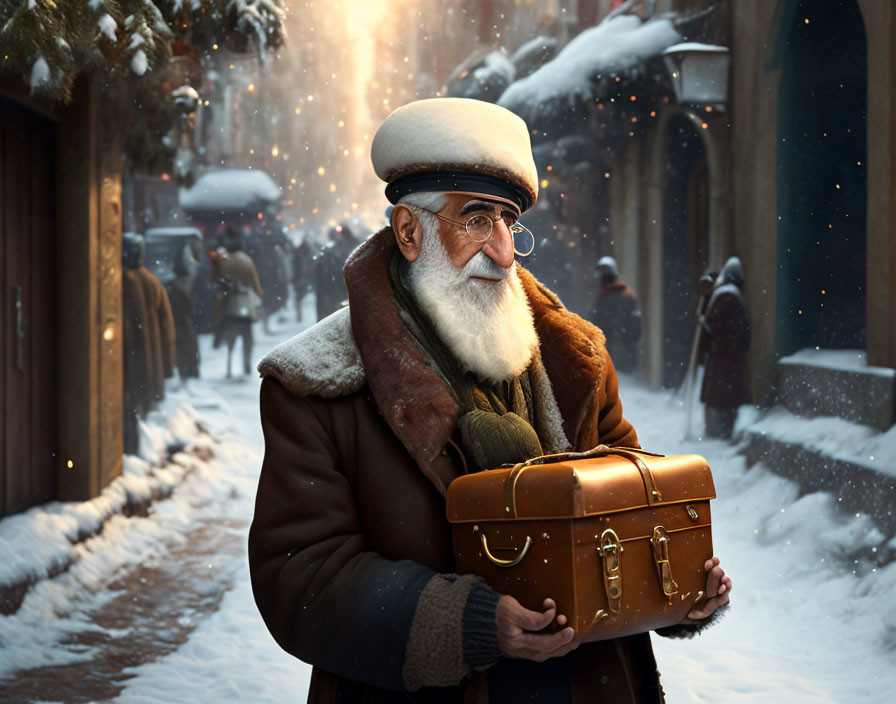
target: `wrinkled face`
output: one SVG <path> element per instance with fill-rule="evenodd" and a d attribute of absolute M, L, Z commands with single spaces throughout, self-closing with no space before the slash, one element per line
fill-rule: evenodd
<path fill-rule="evenodd" d="M 464 369 L 474 372 L 481 378 L 495 383 L 517 376 L 529 364 L 538 342 L 533 319 L 514 261 L 508 226 L 516 217 L 515 209 L 493 200 L 464 196 L 454 199 L 435 216 L 429 212 L 419 214 L 423 220 L 410 222 L 408 210 L 392 220 L 404 227 L 405 239 L 398 235 L 397 239 L 408 260 L 410 288 L 421 307 L 429 316 L 439 336 Z M 497 219 L 490 238 L 484 242 L 472 240 L 466 233 L 464 222 L 472 217 Z"/>
<path fill-rule="evenodd" d="M 513 239 L 509 228 L 519 217 L 519 211 L 514 205 L 486 196 L 455 193 L 447 194 L 448 203 L 439 213 L 439 236 L 452 264 L 459 271 L 480 251 L 504 270 L 511 268 L 514 262 Z M 488 217 L 494 220 L 491 235 L 485 242 L 477 242 L 468 236 L 464 224 L 474 216 Z M 499 281 L 484 274 L 475 278 L 487 281 Z"/>

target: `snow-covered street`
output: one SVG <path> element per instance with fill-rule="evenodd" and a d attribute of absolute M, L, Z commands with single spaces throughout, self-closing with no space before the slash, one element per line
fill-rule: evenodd
<path fill-rule="evenodd" d="M 223 352 L 210 350 L 208 335 L 202 339 L 202 377 L 187 391 L 171 391 L 152 423 L 165 428 L 164 416 L 199 419 L 211 432 L 215 457 L 197 464 L 169 498 L 155 501 L 148 517 L 112 517 L 99 535 L 77 546 L 77 557 L 70 569 L 31 588 L 17 614 L 0 617 L 0 701 L 235 702 L 304 701 L 311 668 L 280 651 L 267 632 L 255 608 L 249 583 L 245 544 L 263 446 L 257 408 L 258 380 L 253 377 L 223 381 Z M 715 550 L 734 582 L 731 611 L 718 627 L 689 642 L 653 638 L 668 702 L 886 702 L 896 683 L 896 564 L 877 566 L 886 538 L 864 516 L 842 516 L 835 497 L 825 494 L 798 495 L 796 485 L 758 466 L 748 470 L 736 447 L 717 441 L 681 441 L 684 419 L 681 401 L 672 393 L 651 391 L 623 376 L 620 387 L 627 415 L 636 426 L 644 448 L 667 453 L 697 452 L 709 458 L 719 498 L 713 503 Z M 256 356 L 302 327 L 298 322 L 279 322 L 277 336 L 265 336 L 257 325 Z M 0 522 L 0 538 L 9 538 L 15 517 Z M 755 419 L 755 414 L 741 414 L 739 429 Z M 313 314 L 306 298 L 306 321 Z"/>

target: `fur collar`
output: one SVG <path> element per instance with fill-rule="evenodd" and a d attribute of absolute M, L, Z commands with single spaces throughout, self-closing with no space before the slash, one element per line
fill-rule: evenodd
<path fill-rule="evenodd" d="M 360 391 L 364 384 L 365 376 L 360 354 L 352 332 L 348 308 L 342 308 L 290 339 L 276 346 L 263 359 L 257 368 L 261 376 L 271 375 L 296 396 L 319 396 L 331 399 Z"/>
<path fill-rule="evenodd" d="M 437 473 L 436 459 L 451 437 L 459 409 L 438 372 L 400 320 L 393 302 L 387 267 L 396 247 L 391 228 L 385 228 L 362 244 L 349 258 L 344 271 L 351 304 L 272 350 L 259 365 L 260 374 L 273 376 L 296 396 L 336 397 L 358 392 L 367 384 L 387 424 L 441 492 L 448 482 Z M 541 348 L 529 371 L 539 418 L 537 430 L 548 452 L 590 448 L 588 443 L 596 433 L 593 404 L 606 371 L 603 367 L 603 332 L 566 310 L 557 297 L 520 266 L 519 275 L 534 315 Z"/>

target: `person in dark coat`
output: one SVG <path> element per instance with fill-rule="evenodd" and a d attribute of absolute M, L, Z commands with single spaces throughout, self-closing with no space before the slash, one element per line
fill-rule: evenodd
<path fill-rule="evenodd" d="M 253 324 L 257 319 L 257 312 L 261 301 L 262 289 L 254 263 L 250 256 L 244 252 L 242 234 L 235 227 L 229 227 L 226 239 L 226 247 L 211 253 L 212 265 L 212 278 L 218 286 L 215 306 L 217 323 L 214 344 L 216 348 L 223 342 L 227 344 L 227 355 L 226 378 L 232 377 L 232 354 L 238 337 L 242 339 L 243 367 L 245 375 L 250 375 L 253 340 Z"/>
<path fill-rule="evenodd" d="M 143 264 L 145 252 L 145 241 L 140 235 L 139 265 L 134 271 L 142 290 L 147 310 L 146 329 L 150 351 L 150 373 L 148 390 L 147 409 L 164 398 L 164 379 L 173 377 L 176 357 L 175 327 L 169 299 L 164 286 Z"/>
<path fill-rule="evenodd" d="M 642 332 L 642 315 L 635 294 L 619 277 L 618 265 L 614 257 L 604 256 L 598 262 L 598 271 L 600 286 L 594 308 L 594 322 L 604 332 L 607 349 L 618 371 L 631 372 L 637 368 L 639 359 L 639 344 Z"/>
<path fill-rule="evenodd" d="M 551 598 L 532 611 L 472 574 L 458 575 L 446 507 L 446 489 L 457 476 L 553 452 L 590 449 L 600 444 L 638 447 L 638 435 L 624 416 L 615 369 L 596 327 L 568 311 L 557 297 L 515 262 L 512 228 L 537 197 L 538 182 L 526 123 L 502 107 L 474 100 L 439 99 L 415 102 L 392 113 L 373 138 L 372 157 L 394 206 L 390 225 L 358 246 L 343 269 L 350 304 L 272 350 L 261 363 L 260 411 L 266 446 L 247 553 L 254 596 L 265 623 L 282 648 L 314 666 L 308 697 L 310 703 L 370 702 L 503 704 L 509 702 L 659 704 L 663 699 L 649 634 L 580 643 Z M 663 635 L 692 635 L 728 602 L 731 582 L 715 558 L 704 564 L 708 582 L 686 618 Z"/>
<path fill-rule="evenodd" d="M 306 294 L 312 289 L 314 260 L 314 254 L 307 234 L 297 248 L 294 249 L 292 267 L 292 280 L 295 298 L 296 314 L 298 322 L 302 320 L 302 302 Z"/>
<path fill-rule="evenodd" d="M 136 271 L 142 262 L 141 253 L 142 239 L 137 234 L 125 232 L 123 236 L 122 249 L 122 262 L 123 266 L 122 287 L 123 403 L 124 415 L 123 438 L 125 454 L 136 454 L 139 450 L 138 416 L 144 416 L 147 410 L 149 382 L 151 375 L 150 361 L 151 357 L 147 328 L 148 311 L 139 277 Z"/>
<path fill-rule="evenodd" d="M 343 268 L 349 256 L 357 244 L 353 234 L 349 227 L 341 225 L 330 229 L 329 234 L 329 241 L 315 259 L 314 276 L 317 310 L 317 319 L 320 320 L 347 304 L 348 294 L 342 273 Z"/>
<path fill-rule="evenodd" d="M 181 383 L 185 385 L 189 378 L 199 378 L 199 348 L 194 319 L 194 296 L 199 253 L 199 242 L 191 242 L 185 245 L 180 257 L 174 263 L 175 279 L 171 281 L 168 287 L 169 298 L 175 326 L 176 346 L 176 364 Z"/>
<path fill-rule="evenodd" d="M 290 266 L 292 245 L 276 225 L 268 225 L 261 234 L 253 238 L 254 247 L 246 252 L 252 259 L 257 268 L 259 279 L 265 281 L 259 313 L 266 333 L 271 335 L 270 319 L 286 304 L 289 294 L 289 283 L 291 276 Z"/>
<path fill-rule="evenodd" d="M 730 257 L 716 279 L 705 313 L 700 320 L 702 331 L 700 344 L 701 354 L 707 360 L 700 400 L 705 404 L 706 431 L 708 436 L 731 439 L 739 405 L 750 402 L 751 396 L 745 375 L 746 367 L 746 353 L 750 347 L 751 323 L 749 312 L 743 292 L 744 276 L 742 265 L 739 257 Z"/>

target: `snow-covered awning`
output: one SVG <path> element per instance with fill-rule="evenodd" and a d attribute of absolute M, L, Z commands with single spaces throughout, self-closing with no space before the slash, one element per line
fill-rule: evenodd
<path fill-rule="evenodd" d="M 524 44 L 514 52 L 510 59 L 516 70 L 516 78 L 521 79 L 530 75 L 543 65 L 554 58 L 557 54 L 559 41 L 555 38 L 539 35 Z"/>
<path fill-rule="evenodd" d="M 209 214 L 214 216 L 220 215 L 249 214 L 266 210 L 278 202 L 282 194 L 280 189 L 270 176 L 265 171 L 248 169 L 223 169 L 208 172 L 199 177 L 190 189 L 181 189 L 179 196 L 180 205 L 185 212 L 191 215 Z"/>
<path fill-rule="evenodd" d="M 497 100 L 514 79 L 516 70 L 508 57 L 498 50 L 480 50 L 475 51 L 459 65 L 446 81 L 445 96 L 467 98 L 493 102 Z"/>
<path fill-rule="evenodd" d="M 683 37 L 676 25 L 675 16 L 665 16 L 644 21 L 639 16 L 622 14 L 609 17 L 598 25 L 586 30 L 573 39 L 557 56 L 530 75 L 512 84 L 497 102 L 521 116 L 533 130 L 565 131 L 589 117 L 588 102 L 615 99 L 624 88 L 627 95 L 634 86 L 652 86 L 658 88 L 664 79 L 660 56 L 664 49 L 682 41 Z"/>

